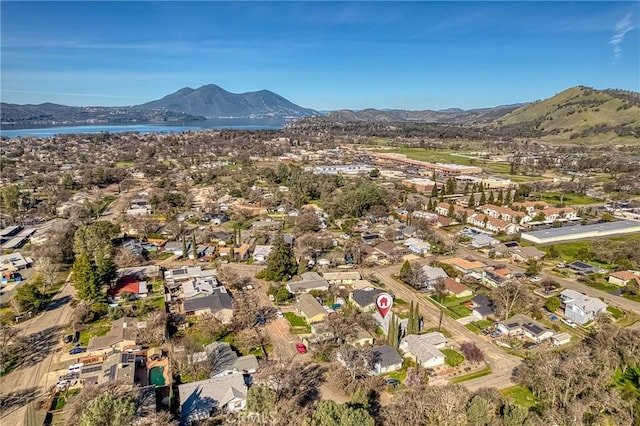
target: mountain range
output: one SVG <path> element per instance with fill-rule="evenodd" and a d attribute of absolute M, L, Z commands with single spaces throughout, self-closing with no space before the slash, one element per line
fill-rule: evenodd
<path fill-rule="evenodd" d="M 278 94 L 265 90 L 235 94 L 213 84 L 208 84 L 195 89 L 186 87 L 157 100 L 134 106 L 122 107 L 87 107 L 67 106 L 49 103 L 33 105 L 0 104 L 1 128 L 18 128 L 67 124 L 116 124 L 155 122 L 181 122 L 212 119 L 231 119 L 248 121 L 266 119 L 277 125 L 301 119 L 300 125 L 321 125 L 331 123 L 434 123 L 511 131 L 515 134 L 552 141 L 571 140 L 578 142 L 594 141 L 599 143 L 618 142 L 623 139 L 640 140 L 640 93 L 613 89 L 599 90 L 582 86 L 573 87 L 547 99 L 521 104 L 504 105 L 495 107 L 465 110 L 458 108 L 416 111 L 396 109 L 341 110 L 322 113 L 296 105 Z"/>

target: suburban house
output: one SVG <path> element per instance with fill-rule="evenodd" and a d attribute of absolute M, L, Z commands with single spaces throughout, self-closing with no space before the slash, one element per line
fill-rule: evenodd
<path fill-rule="evenodd" d="M 239 373 L 234 373 L 227 375 L 190 383 L 179 385 L 178 390 L 180 401 L 181 424 L 189 425 L 197 421 L 206 420 L 216 413 L 221 412 L 228 412 L 232 413 L 244 410 L 246 403 L 247 386 L 243 374 Z"/>
<path fill-rule="evenodd" d="M 106 358 L 101 361 L 82 365 L 79 378 L 84 385 L 95 384 L 100 384 L 108 382 L 120 382 L 125 384 L 134 385 L 136 382 L 136 355 L 133 353 L 116 351 L 110 353 Z"/>
<path fill-rule="evenodd" d="M 206 362 L 210 356 L 214 356 L 219 360 L 216 364 L 216 370 L 211 372 L 211 377 L 221 376 L 230 374 L 234 372 L 238 372 L 248 374 L 252 374 L 256 372 L 258 368 L 258 364 L 256 355 L 238 356 L 228 343 L 215 341 L 204 347 L 204 351 L 191 354 L 188 358 L 189 363 L 195 363 Z"/>
<path fill-rule="evenodd" d="M 626 286 L 630 280 L 634 280 L 640 284 L 640 271 L 628 270 L 624 271 L 610 272 L 608 282 L 620 286 Z"/>
<path fill-rule="evenodd" d="M 473 292 L 471 288 L 459 282 L 454 279 L 448 277 L 444 279 L 444 285 L 448 294 L 458 298 L 472 296 Z"/>
<path fill-rule="evenodd" d="M 296 294 L 301 293 L 308 293 L 313 290 L 325 291 L 329 289 L 329 282 L 321 276 L 316 272 L 306 272 L 301 275 L 302 280 L 298 281 L 289 281 L 286 286 L 289 292 Z"/>
<path fill-rule="evenodd" d="M 253 252 L 253 260 L 259 262 L 265 262 L 267 259 L 270 253 L 273 248 L 273 246 L 269 245 L 256 245 Z"/>
<path fill-rule="evenodd" d="M 372 374 L 377 375 L 384 374 L 399 370 L 402 368 L 403 360 L 396 349 L 388 345 L 383 345 L 372 349 L 373 361 L 373 367 Z"/>
<path fill-rule="evenodd" d="M 428 254 L 431 249 L 431 244 L 421 239 L 412 237 L 405 240 L 404 244 L 410 252 L 421 256 Z"/>
<path fill-rule="evenodd" d="M 375 302 L 378 295 L 385 291 L 372 287 L 366 287 L 368 288 L 358 289 L 353 291 L 349 296 L 349 300 L 356 306 L 363 311 L 366 312 L 373 310 L 376 306 Z"/>
<path fill-rule="evenodd" d="M 581 261 L 575 261 L 568 264 L 567 267 L 577 274 L 582 275 L 591 275 L 600 273 L 601 269 L 596 266 L 591 265 Z"/>
<path fill-rule="evenodd" d="M 120 300 L 121 295 L 124 293 L 130 293 L 134 299 L 148 297 L 148 285 L 146 281 L 139 280 L 136 276 L 131 275 L 127 275 L 119 278 L 116 282 L 115 286 L 107 290 L 108 299 L 112 302 L 116 302 Z"/>
<path fill-rule="evenodd" d="M 220 286 L 215 289 L 210 295 L 202 295 L 183 300 L 183 310 L 186 315 L 192 315 L 199 316 L 201 315 L 212 314 L 224 323 L 230 323 L 233 315 L 233 303 L 231 298 L 224 287 Z"/>
<path fill-rule="evenodd" d="M 407 253 L 407 249 L 402 246 L 399 246 L 394 243 L 390 241 L 384 241 L 374 247 L 375 251 L 379 253 L 379 259 L 386 259 L 390 258 L 394 256 L 401 256 Z"/>
<path fill-rule="evenodd" d="M 526 201 L 522 202 L 513 202 L 511 205 L 513 209 L 522 211 L 533 218 L 536 214 L 535 211 L 539 209 L 544 209 L 548 207 L 548 204 L 544 201 Z"/>
<path fill-rule="evenodd" d="M 552 222 L 558 220 L 574 220 L 579 219 L 576 210 L 570 207 L 566 207 L 558 208 L 554 207 L 550 207 L 539 211 L 546 216 L 545 222 Z"/>
<path fill-rule="evenodd" d="M 500 242 L 496 239 L 485 233 L 477 233 L 472 236 L 471 247 L 477 249 L 494 246 Z"/>
<path fill-rule="evenodd" d="M 473 272 L 477 272 L 481 271 L 484 266 L 486 266 L 483 262 L 477 261 L 470 261 L 465 259 L 459 258 L 451 258 L 447 259 L 441 259 L 439 263 L 447 264 L 453 266 L 457 270 L 464 274 L 469 274 Z"/>
<path fill-rule="evenodd" d="M 323 278 L 331 284 L 340 285 L 350 284 L 361 279 L 361 274 L 357 271 L 342 271 L 338 272 L 327 272 L 323 273 Z"/>
<path fill-rule="evenodd" d="M 520 246 L 510 250 L 511 258 L 514 262 L 527 263 L 532 260 L 541 260 L 546 254 L 545 252 L 540 250 L 532 246 L 528 246 L 524 247 Z"/>
<path fill-rule="evenodd" d="M 553 331 L 548 329 L 541 324 L 526 316 L 521 314 L 517 314 L 503 322 L 499 322 L 497 327 L 499 331 L 508 336 L 523 336 L 538 343 L 550 338 L 554 335 Z"/>
<path fill-rule="evenodd" d="M 250 245 L 246 243 L 241 243 L 238 247 L 234 248 L 234 257 L 236 261 L 241 261 L 248 260 L 250 256 Z"/>
<path fill-rule="evenodd" d="M 449 278 L 447 274 L 442 268 L 438 267 L 432 267 L 428 265 L 423 265 L 422 269 L 424 277 L 425 287 L 432 288 L 436 281 L 440 279 L 444 279 Z"/>
<path fill-rule="evenodd" d="M 310 294 L 305 293 L 298 296 L 296 305 L 296 309 L 297 313 L 301 315 L 311 324 L 320 322 L 324 321 L 327 316 L 327 312 L 321 304 Z"/>
<path fill-rule="evenodd" d="M 478 294 L 472 298 L 470 304 L 470 308 L 472 311 L 472 315 L 479 319 L 486 319 L 491 316 L 494 312 L 493 301 L 483 294 Z"/>
<path fill-rule="evenodd" d="M 198 296 L 204 295 L 208 295 L 212 294 L 219 285 L 217 279 L 213 276 L 208 276 L 206 277 L 196 277 L 186 281 L 182 282 L 182 297 L 186 299 Z"/>
<path fill-rule="evenodd" d="M 426 368 L 439 366 L 444 364 L 445 356 L 439 349 L 445 348 L 447 342 L 446 338 L 440 332 L 433 332 L 421 335 L 406 335 L 400 342 L 400 349 L 404 354 L 404 356 L 412 359 L 417 363 Z"/>
<path fill-rule="evenodd" d="M 375 340 L 371 334 L 360 326 L 356 326 L 356 335 L 352 338 L 348 339 L 348 343 L 354 346 L 372 346 Z"/>
<path fill-rule="evenodd" d="M 146 327 L 146 322 L 140 322 L 134 318 L 122 317 L 112 322 L 110 331 L 105 335 L 92 337 L 89 341 L 87 347 L 87 353 L 91 353 L 95 355 L 101 353 L 106 355 L 114 350 L 121 351 L 136 345 L 137 329 Z"/>
<path fill-rule="evenodd" d="M 481 279 L 483 284 L 492 286 L 493 287 L 499 287 L 505 284 L 509 280 L 513 277 L 512 271 L 506 267 L 502 268 L 490 267 L 486 267 L 482 272 Z"/>
<path fill-rule="evenodd" d="M 565 308 L 564 315 L 579 324 L 584 324 L 595 319 L 599 313 L 604 313 L 607 308 L 607 304 L 597 298 L 590 297 L 586 295 L 570 289 L 565 289 L 560 293 L 559 298 L 564 304 Z"/>

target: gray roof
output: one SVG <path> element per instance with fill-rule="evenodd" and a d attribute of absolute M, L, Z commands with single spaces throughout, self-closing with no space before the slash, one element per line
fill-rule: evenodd
<path fill-rule="evenodd" d="M 440 278 L 447 278 L 448 276 L 446 272 L 442 268 L 438 267 L 433 267 L 426 265 L 422 267 L 425 277 L 426 282 L 432 282 Z"/>
<path fill-rule="evenodd" d="M 391 366 L 399 364 L 402 364 L 403 360 L 396 349 L 388 345 L 383 345 L 372 349 L 374 356 L 374 363 L 379 364 L 382 368 Z"/>
<path fill-rule="evenodd" d="M 375 300 L 378 295 L 385 291 L 375 288 L 365 288 L 367 289 L 354 290 L 351 297 L 354 302 L 361 307 L 365 307 L 375 303 Z"/>
<path fill-rule="evenodd" d="M 569 304 L 577 306 L 584 312 L 589 313 L 597 313 L 606 309 L 608 305 L 599 299 L 591 297 L 570 289 L 566 289 L 559 294 L 561 298 L 565 304 Z"/>
<path fill-rule="evenodd" d="M 117 382 L 122 382 L 132 384 L 134 383 L 135 369 L 135 355 L 131 353 L 124 353 L 116 352 L 109 356 L 102 365 L 102 376 L 98 380 L 100 384 L 108 381 Z"/>
<path fill-rule="evenodd" d="M 425 362 L 434 358 L 445 358 L 444 354 L 440 351 L 426 338 L 420 338 L 423 336 L 413 335 L 407 335 L 402 339 L 401 344 L 406 348 L 408 352 L 415 356 L 419 363 Z"/>
<path fill-rule="evenodd" d="M 316 272 L 306 272 L 301 275 L 302 281 L 292 281 L 287 284 L 288 287 L 291 292 L 298 292 L 303 291 L 307 292 L 313 289 L 328 288 L 329 284 L 327 280 L 323 278 Z"/>
<path fill-rule="evenodd" d="M 247 390 L 242 373 L 233 373 L 233 374 L 180 385 L 178 387 L 181 406 L 181 416 L 182 424 L 190 424 L 190 420 L 198 420 L 208 418 L 212 412 L 217 409 L 222 409 L 235 398 L 241 399 L 245 399 Z"/>
<path fill-rule="evenodd" d="M 184 312 L 192 312 L 209 308 L 214 313 L 226 309 L 233 309 L 233 303 L 231 298 L 228 293 L 217 290 L 213 294 L 206 296 L 194 297 L 183 301 Z"/>
<path fill-rule="evenodd" d="M 627 228 L 634 228 L 640 226 L 640 222 L 631 220 L 619 220 L 621 221 L 616 221 L 600 223 L 588 225 L 582 225 L 570 226 L 559 228 L 553 228 L 523 233 L 522 235 L 531 236 L 542 239 L 561 236 L 569 236 L 576 235 L 576 239 L 581 237 L 577 234 L 589 232 L 596 232 L 621 231 Z"/>

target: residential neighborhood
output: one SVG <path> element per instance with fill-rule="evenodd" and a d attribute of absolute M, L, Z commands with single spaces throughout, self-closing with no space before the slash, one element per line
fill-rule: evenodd
<path fill-rule="evenodd" d="M 474 166 L 452 162 L 413 160 L 409 154 L 424 151 L 437 157 L 437 149 L 415 148 L 408 138 L 391 153 L 370 144 L 350 144 L 342 135 L 323 142 L 303 135 L 268 137 L 256 149 L 242 133 L 204 132 L 219 145 L 210 146 L 194 134 L 184 133 L 179 140 L 211 150 L 211 156 L 193 162 L 186 147 L 165 149 L 177 136 L 125 134 L 116 139 L 157 148 L 152 165 L 130 158 L 109 135 L 104 155 L 96 155 L 96 167 L 110 176 L 94 176 L 92 170 L 68 168 L 69 154 L 50 152 L 50 178 L 69 193 L 64 198 L 36 184 L 28 172 L 10 176 L 1 190 L 8 213 L 2 217 L 2 321 L 7 330 L 2 356 L 2 420 L 40 416 L 45 424 L 62 424 L 78 413 L 78 401 L 96 389 L 106 392 L 123 385 L 139 416 L 143 407 L 171 424 L 220 424 L 226 419 L 243 420 L 269 412 L 277 417 L 296 410 L 309 415 L 327 400 L 346 405 L 363 392 L 374 392 L 382 411 L 395 409 L 415 389 L 454 389 L 466 398 L 482 388 L 494 388 L 507 405 L 518 391 L 537 402 L 531 378 L 539 360 L 555 362 L 558 353 L 578 353 L 604 332 L 632 346 L 640 322 L 639 222 L 624 212 L 605 208 L 606 196 L 598 199 L 570 189 L 570 167 L 551 166 L 535 180 L 523 172 L 497 173 L 493 163 L 510 164 L 500 151 L 473 157 Z M 77 155 L 90 155 L 88 143 L 67 137 Z M 23 139 L 24 148 L 42 154 L 34 140 Z M 381 309 L 379 297 L 391 302 Z"/>

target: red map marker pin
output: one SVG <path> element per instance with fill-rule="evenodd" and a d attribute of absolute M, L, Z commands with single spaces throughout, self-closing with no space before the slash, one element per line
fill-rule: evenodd
<path fill-rule="evenodd" d="M 393 302 L 393 298 L 387 293 L 382 293 L 377 296 L 376 301 L 376 306 L 379 312 L 383 319 L 384 319 L 390 310 L 392 306 Z"/>

